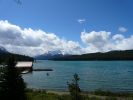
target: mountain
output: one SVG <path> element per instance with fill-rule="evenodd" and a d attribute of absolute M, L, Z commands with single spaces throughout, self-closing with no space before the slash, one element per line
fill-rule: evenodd
<path fill-rule="evenodd" d="M 0 46 L 0 64 L 4 62 L 11 56 L 13 56 L 14 57 L 16 61 L 34 61 L 34 58 L 28 56 L 17 54 L 11 53 L 7 51 L 4 47 Z"/>
<path fill-rule="evenodd" d="M 8 52 L 4 47 L 0 46 L 0 54 L 4 53 L 8 53 Z"/>
<path fill-rule="evenodd" d="M 49 60 L 62 57 L 66 56 L 68 55 L 63 55 L 61 51 L 50 51 L 46 53 L 41 55 L 35 56 L 34 58 L 38 60 Z"/>
<path fill-rule="evenodd" d="M 97 53 L 93 53 L 78 55 L 72 55 L 60 57 L 51 59 L 52 60 L 67 61 L 81 61 L 79 60 L 84 61 L 89 61 L 93 60 L 98 61 L 103 60 L 107 61 L 114 60 L 133 60 L 133 50 L 125 50 L 123 51 L 111 51 L 103 53 L 99 52 Z"/>

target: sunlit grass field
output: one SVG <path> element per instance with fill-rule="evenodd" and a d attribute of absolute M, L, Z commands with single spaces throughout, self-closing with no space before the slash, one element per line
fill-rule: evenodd
<path fill-rule="evenodd" d="M 82 93 L 82 100 L 133 100 L 133 95 L 132 93 L 130 94 L 126 93 L 120 94 L 122 93 L 115 93 L 99 91 L 98 92 L 84 93 Z M 28 100 L 72 100 L 70 95 L 68 94 L 64 94 L 56 93 L 52 92 L 54 93 L 48 93 L 44 91 L 35 91 L 29 90 L 25 93 L 27 93 Z"/>

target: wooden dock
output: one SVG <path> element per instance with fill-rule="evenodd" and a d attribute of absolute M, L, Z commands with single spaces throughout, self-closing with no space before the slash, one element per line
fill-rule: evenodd
<path fill-rule="evenodd" d="M 53 71 L 53 69 L 48 68 L 46 69 L 33 69 L 33 71 Z"/>

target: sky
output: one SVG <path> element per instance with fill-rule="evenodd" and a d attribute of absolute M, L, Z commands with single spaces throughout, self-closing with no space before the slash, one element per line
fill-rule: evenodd
<path fill-rule="evenodd" d="M 97 52 L 105 52 L 113 50 L 122 50 L 133 49 L 133 27 L 132 29 L 133 23 L 133 0 L 21 0 L 17 4 L 17 0 L 0 0 L 0 46 L 4 47 L 9 51 L 15 53 L 23 54 L 27 55 L 32 56 L 43 54 L 50 52 L 55 52 L 65 54 L 79 54 Z"/>

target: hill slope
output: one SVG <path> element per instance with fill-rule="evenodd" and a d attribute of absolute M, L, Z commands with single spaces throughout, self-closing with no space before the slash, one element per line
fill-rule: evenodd
<path fill-rule="evenodd" d="M 31 57 L 23 55 L 15 54 L 8 52 L 4 47 L 0 47 L 0 63 L 2 63 L 6 61 L 10 56 L 14 56 L 16 61 L 33 61 L 35 60 Z"/>
<path fill-rule="evenodd" d="M 97 52 L 99 53 L 93 53 L 78 55 L 74 55 L 62 57 L 51 59 L 52 60 L 56 60 L 65 61 L 63 60 L 67 61 L 76 60 L 74 61 L 85 60 L 133 60 L 133 50 L 127 50 L 123 51 L 112 51 L 103 53 Z"/>
<path fill-rule="evenodd" d="M 8 52 L 4 47 L 0 46 L 0 54 L 4 53 L 8 53 Z"/>

